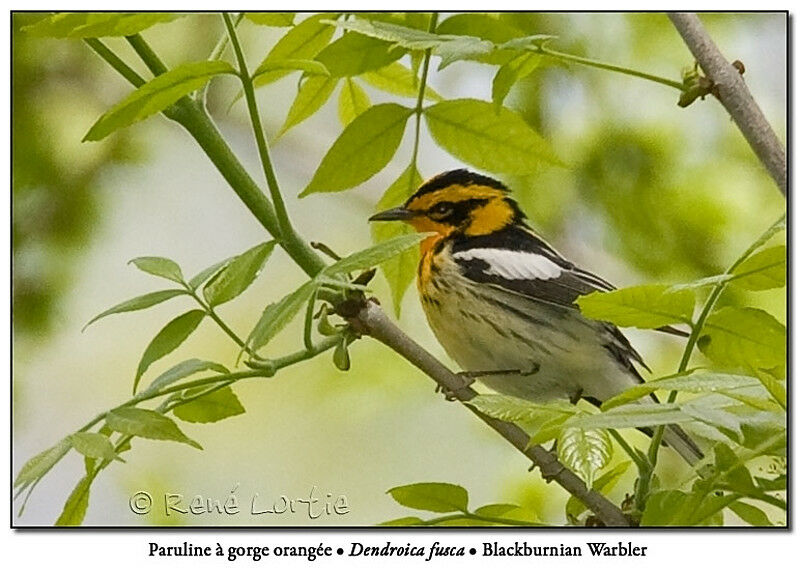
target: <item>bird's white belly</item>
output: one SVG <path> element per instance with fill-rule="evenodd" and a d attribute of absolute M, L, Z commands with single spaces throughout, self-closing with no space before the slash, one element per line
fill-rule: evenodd
<path fill-rule="evenodd" d="M 498 370 L 518 370 L 518 373 L 486 375 L 480 378 L 483 383 L 497 392 L 534 401 L 572 398 L 576 396 L 590 397 L 603 401 L 637 383 L 637 379 L 621 366 L 602 345 L 602 331 L 597 323 L 584 319 L 578 312 L 541 304 L 526 298 L 520 298 L 501 291 L 488 290 L 482 285 L 473 283 L 464 279 L 456 287 L 439 286 L 429 289 L 434 302 L 423 302 L 428 321 L 435 335 L 446 351 L 466 372 L 487 372 Z M 511 310 L 489 302 L 486 298 L 500 298 Z"/>

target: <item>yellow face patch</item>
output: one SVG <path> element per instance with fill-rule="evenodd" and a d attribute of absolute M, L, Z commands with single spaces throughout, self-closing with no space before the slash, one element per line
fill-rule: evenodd
<path fill-rule="evenodd" d="M 414 197 L 407 203 L 406 208 L 417 215 L 407 220 L 418 232 L 434 232 L 446 236 L 460 229 L 464 234 L 473 236 L 487 234 L 500 229 L 513 222 L 516 213 L 506 198 L 506 193 L 499 189 L 483 185 L 472 184 L 467 186 L 453 185 Z M 455 221 L 451 218 L 432 218 L 437 214 L 431 213 L 438 204 L 452 204 L 455 209 L 466 202 L 474 202 L 474 209 L 469 210 L 461 219 Z"/>
<path fill-rule="evenodd" d="M 457 203 L 471 199 L 484 199 L 503 198 L 505 194 L 501 190 L 487 186 L 479 185 L 472 185 L 466 186 L 455 185 L 442 189 L 427 193 L 412 199 L 406 206 L 409 210 L 417 212 L 422 212 L 426 211 L 436 204 L 444 201 Z"/>

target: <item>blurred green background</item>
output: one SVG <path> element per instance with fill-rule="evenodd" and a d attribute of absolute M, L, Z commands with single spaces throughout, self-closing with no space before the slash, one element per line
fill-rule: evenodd
<path fill-rule="evenodd" d="M 13 347 L 14 469 L 101 411 L 128 398 L 138 359 L 154 334 L 184 307 L 174 300 L 144 312 L 114 316 L 80 332 L 91 317 L 119 301 L 156 289 L 160 284 L 125 263 L 134 256 L 161 255 L 177 260 L 188 275 L 266 239 L 264 232 L 186 133 L 159 116 L 95 143 L 79 142 L 94 120 L 129 91 L 129 86 L 78 40 L 50 40 L 28 37 L 18 29 L 42 16 L 17 12 L 13 17 Z M 369 525 L 410 514 L 384 494 L 392 486 L 425 481 L 455 482 L 469 489 L 472 507 L 491 502 L 521 503 L 541 522 L 562 523 L 566 493 L 529 473 L 524 458 L 460 407 L 433 393 L 433 383 L 389 350 L 366 339 L 353 345 L 351 372 L 336 371 L 328 354 L 284 371 L 273 379 L 242 382 L 235 388 L 248 413 L 213 425 L 180 424 L 182 429 L 205 447 L 204 453 L 181 444 L 135 440 L 126 465 L 115 464 L 96 480 L 85 524 Z M 585 67 L 550 65 L 515 86 L 507 103 L 523 113 L 569 164 L 567 168 L 548 167 L 528 178 L 507 179 L 534 226 L 566 256 L 620 286 L 649 282 L 682 282 L 720 272 L 785 209 L 785 202 L 721 106 L 713 98 L 679 109 L 675 89 Z M 395 160 L 382 173 L 353 191 L 296 198 L 341 130 L 334 96 L 321 111 L 280 139 L 271 150 L 295 225 L 307 239 L 322 241 L 341 254 L 370 245 L 368 218 L 382 193 L 407 165 L 412 143 L 410 126 Z M 529 32 L 558 35 L 555 48 L 677 79 L 692 57 L 663 14 L 574 14 L 502 14 Z M 786 14 L 703 15 L 703 20 L 726 57 L 745 62 L 745 78 L 755 98 L 783 140 L 786 132 Z M 203 13 L 152 28 L 143 34 L 168 65 L 206 58 L 224 30 L 219 16 Z M 282 251 L 276 251 L 258 281 L 238 300 L 221 308 L 222 317 L 243 336 L 253 326 L 265 305 L 292 290 L 305 278 Z M 225 78 L 211 86 L 208 105 L 226 138 L 257 181 L 262 179 L 243 102 L 227 110 L 238 86 Z M 19 523 L 52 525 L 84 466 L 74 452 L 40 483 Z M 462 62 L 430 75 L 429 84 L 447 98 L 471 97 L 490 100 L 494 66 Z M 209 321 L 193 337 L 149 372 L 152 377 L 178 362 L 195 356 L 234 365 L 238 349 Z M 251 499 L 258 492 L 257 507 L 267 507 L 282 496 L 305 499 L 313 486 L 319 499 L 346 494 L 351 513 L 310 520 L 305 513 L 250 516 Z M 183 493 L 185 506 L 197 494 L 223 502 L 235 488 L 242 514 L 163 515 L 163 493 Z M 277 133 L 297 89 L 296 73 L 257 92 L 267 133 Z M 652 333 L 630 331 L 629 336 L 657 374 L 674 371 L 682 344 Z M 400 326 L 435 354 L 448 361 L 428 329 L 412 287 L 405 299 Z M 242 24 L 240 30 L 251 67 L 261 60 L 283 30 Z M 423 134 L 419 163 L 424 178 L 461 165 Z M 785 289 L 756 293 L 746 300 L 785 321 Z M 300 329 L 296 322 L 268 347 L 266 355 L 281 355 L 301 347 Z M 154 513 L 138 517 L 128 508 L 128 497 L 141 489 L 155 496 Z M 107 43 L 144 74 L 123 39 Z M 632 468 L 611 496 L 619 502 L 636 475 Z M 376 295 L 390 305 L 388 289 L 380 277 L 375 282 Z M 397 99 L 366 87 L 373 103 Z M 673 456 L 668 457 L 663 478 L 669 483 Z"/>

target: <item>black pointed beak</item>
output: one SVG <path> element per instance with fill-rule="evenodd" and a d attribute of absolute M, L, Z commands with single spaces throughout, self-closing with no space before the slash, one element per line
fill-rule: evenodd
<path fill-rule="evenodd" d="M 405 220 L 409 219 L 415 215 L 413 212 L 401 206 L 381 212 L 380 212 L 370 217 L 368 221 L 384 221 Z"/>

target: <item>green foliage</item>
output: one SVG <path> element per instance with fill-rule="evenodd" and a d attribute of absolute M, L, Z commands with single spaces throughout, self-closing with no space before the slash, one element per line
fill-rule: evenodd
<path fill-rule="evenodd" d="M 128 262 L 133 264 L 139 269 L 147 273 L 167 279 L 180 284 L 183 284 L 183 274 L 178 264 L 168 258 L 150 256 L 146 257 L 138 257 Z"/>
<path fill-rule="evenodd" d="M 207 314 L 202 310 L 192 310 L 181 315 L 172 320 L 154 337 L 145 350 L 140 360 L 134 381 L 133 390 L 134 394 L 142 376 L 152 363 L 165 356 L 181 345 L 197 327 Z"/>
<path fill-rule="evenodd" d="M 162 111 L 183 97 L 201 88 L 213 77 L 220 74 L 236 74 L 231 65 L 223 61 L 205 61 L 183 64 L 147 82 L 113 107 L 97 120 L 84 137 L 83 141 L 99 141 L 115 131 Z"/>
<path fill-rule="evenodd" d="M 461 513 L 468 510 L 468 493 L 462 486 L 446 483 L 418 483 L 393 488 L 387 491 L 395 501 L 404 506 L 415 509 L 443 513 L 460 511 Z"/>
<path fill-rule="evenodd" d="M 369 179 L 385 167 L 394 155 L 399 145 L 412 110 L 394 103 L 387 103 L 372 107 L 358 116 L 348 126 L 326 154 L 310 182 L 300 195 L 302 197 L 318 192 L 333 192 L 348 189 Z"/>
<path fill-rule="evenodd" d="M 258 25 L 273 27 L 291 27 L 294 23 L 295 13 L 291 12 L 249 12 L 244 14 L 244 17 L 251 22 Z"/>
<path fill-rule="evenodd" d="M 481 169 L 500 174 L 524 175 L 535 172 L 545 163 L 557 164 L 561 162 L 544 139 L 528 125 L 520 115 L 504 107 L 498 111 L 492 104 L 474 99 L 458 99 L 441 102 L 425 109 L 425 117 L 431 134 L 435 141 L 452 155 L 463 161 Z"/>
<path fill-rule="evenodd" d="M 188 283 L 189 289 L 193 291 L 196 290 L 225 266 L 232 261 L 234 257 L 229 258 L 213 264 L 192 277 Z"/>
<path fill-rule="evenodd" d="M 235 257 L 210 279 L 203 289 L 203 295 L 210 307 L 216 306 L 227 302 L 237 297 L 249 287 L 258 275 L 275 247 L 275 241 L 269 241 L 258 245 Z"/>
<path fill-rule="evenodd" d="M 227 418 L 245 413 L 245 409 L 230 387 L 215 390 L 185 403 L 178 404 L 173 410 L 174 415 L 184 421 L 194 423 L 212 423 Z M 184 393 L 183 398 L 189 398 L 197 395 L 190 391 Z M 195 388 L 200 392 L 206 388 Z"/>
<path fill-rule="evenodd" d="M 732 278 L 737 286 L 750 290 L 764 290 L 784 287 L 786 283 L 786 262 L 787 254 L 785 245 L 781 245 L 762 250 L 748 258 L 732 271 Z"/>
<path fill-rule="evenodd" d="M 72 433 L 68 438 L 71 445 L 75 450 L 86 457 L 99 459 L 114 460 L 117 456 L 113 446 L 109 438 L 105 435 L 100 433 L 82 432 Z"/>
<path fill-rule="evenodd" d="M 343 87 L 340 93 L 338 109 L 339 118 L 343 126 L 347 126 L 359 115 L 368 109 L 371 105 L 369 98 L 365 91 L 349 77 L 344 83 Z"/>
<path fill-rule="evenodd" d="M 776 370 L 778 377 L 783 377 L 786 363 L 786 328 L 767 312 L 754 308 L 723 307 L 708 317 L 704 329 L 705 334 L 699 339 L 698 346 L 707 357 L 724 367 L 740 369 L 761 369 Z"/>
<path fill-rule="evenodd" d="M 94 476 L 88 474 L 81 478 L 67 499 L 60 515 L 54 524 L 57 526 L 76 526 L 81 524 L 88 508 L 90 491 Z"/>
<path fill-rule="evenodd" d="M 202 451 L 200 444 L 185 435 L 172 420 L 162 414 L 152 410 L 132 407 L 123 407 L 107 412 L 105 419 L 109 428 L 124 435 L 137 436 L 148 439 L 174 441 L 184 443 Z"/>
<path fill-rule="evenodd" d="M 359 77 L 370 85 L 391 94 L 409 98 L 417 98 L 419 89 L 418 78 L 412 71 L 399 62 L 394 62 L 377 70 L 364 72 Z M 425 99 L 437 102 L 442 100 L 442 96 L 426 84 Z"/>
<path fill-rule="evenodd" d="M 71 447 L 70 439 L 66 438 L 60 441 L 55 445 L 41 452 L 30 459 L 23 465 L 14 481 L 14 487 L 23 490 L 40 480 L 58 462 L 64 457 Z"/>
<path fill-rule="evenodd" d="M 194 358 L 177 364 L 166 371 L 153 380 L 146 390 L 146 392 L 151 393 L 164 388 L 179 380 L 203 371 L 210 370 L 223 374 L 229 373 L 229 369 L 218 363 Z"/>
<path fill-rule="evenodd" d="M 156 291 L 139 296 L 120 303 L 95 316 L 84 326 L 84 330 L 90 325 L 96 321 L 109 315 L 145 309 L 161 303 L 176 296 L 185 295 L 187 292 L 179 289 L 170 289 L 168 290 Z"/>
<path fill-rule="evenodd" d="M 610 437 L 606 431 L 594 429 L 574 428 L 566 428 L 559 437 L 558 448 L 558 456 L 563 464 L 581 476 L 588 486 L 592 486 L 597 473 L 605 467 L 612 457 L 613 449 Z"/>
<path fill-rule="evenodd" d="M 325 65 L 332 77 L 352 77 L 368 71 L 379 69 L 397 60 L 404 54 L 403 50 L 394 48 L 387 42 L 357 34 L 346 34 L 327 46 L 316 56 L 316 60 Z"/>
<path fill-rule="evenodd" d="M 309 60 L 314 58 L 331 40 L 334 30 L 331 26 L 321 23 L 322 20 L 335 19 L 336 14 L 318 14 L 304 20 L 289 30 L 275 45 L 257 68 L 254 74 L 254 83 L 257 87 L 271 83 L 290 73 L 289 69 L 276 69 L 272 67 L 282 61 L 291 60 Z M 273 71 L 268 71 L 271 67 Z"/>
<path fill-rule="evenodd" d="M 513 59 L 499 68 L 494 78 L 492 85 L 492 100 L 497 110 L 501 109 L 504 101 L 514 84 L 532 73 L 538 68 L 542 61 L 542 56 L 532 53 L 525 53 L 517 56 Z"/>
<path fill-rule="evenodd" d="M 632 464 L 629 460 L 618 464 L 607 471 L 595 479 L 591 486 L 593 490 L 600 493 L 607 494 L 613 489 Z M 573 496 L 570 496 L 565 507 L 566 518 L 572 523 L 577 525 L 577 521 L 580 515 L 587 510 L 586 505 Z"/>
<path fill-rule="evenodd" d="M 667 285 L 643 285 L 607 292 L 595 292 L 579 298 L 577 302 L 583 314 L 591 318 L 610 322 L 623 327 L 655 328 L 678 323 L 691 323 L 695 302 L 694 294 L 688 290 L 673 290 Z"/>
<path fill-rule="evenodd" d="M 390 287 L 395 314 L 399 317 L 403 298 L 414 277 L 419 258 L 418 250 L 411 248 L 381 263 L 381 269 Z M 375 207 L 377 212 L 398 206 L 405 202 L 422 182 L 422 178 L 414 166 L 409 166 L 400 176 L 386 191 Z M 371 225 L 371 229 L 373 241 L 377 243 L 384 242 L 399 236 L 413 234 L 413 229 L 406 224 L 398 223 L 379 223 Z"/>
<path fill-rule="evenodd" d="M 634 401 L 659 390 L 688 392 L 692 393 L 715 392 L 748 388 L 760 385 L 760 381 L 748 376 L 734 375 L 705 370 L 694 370 L 689 372 L 652 380 L 635 386 L 604 402 L 602 409 L 607 410 Z"/>
<path fill-rule="evenodd" d="M 308 301 L 318 285 L 315 281 L 310 281 L 278 301 L 267 306 L 247 339 L 247 343 L 253 350 L 257 350 L 265 345 L 290 322 Z"/>
<path fill-rule="evenodd" d="M 46 17 L 32 25 L 24 27 L 24 31 L 37 36 L 59 38 L 92 38 L 116 36 L 131 36 L 157 24 L 169 22 L 184 16 L 180 14 L 159 13 L 155 12 L 142 14 L 105 12 L 101 13 L 81 12 L 79 13 L 59 13 Z"/>
<path fill-rule="evenodd" d="M 362 269 L 366 269 L 378 265 L 387 261 L 416 245 L 423 239 L 427 237 L 427 234 L 416 234 L 401 235 L 352 254 L 336 262 L 324 270 L 325 274 L 330 275 L 343 274 Z"/>
<path fill-rule="evenodd" d="M 329 98 L 337 84 L 337 80 L 333 78 L 325 76 L 318 76 L 305 79 L 299 89 L 296 97 L 287 115 L 286 120 L 276 136 L 276 138 L 281 136 L 294 126 L 301 123 L 319 110 Z"/>

